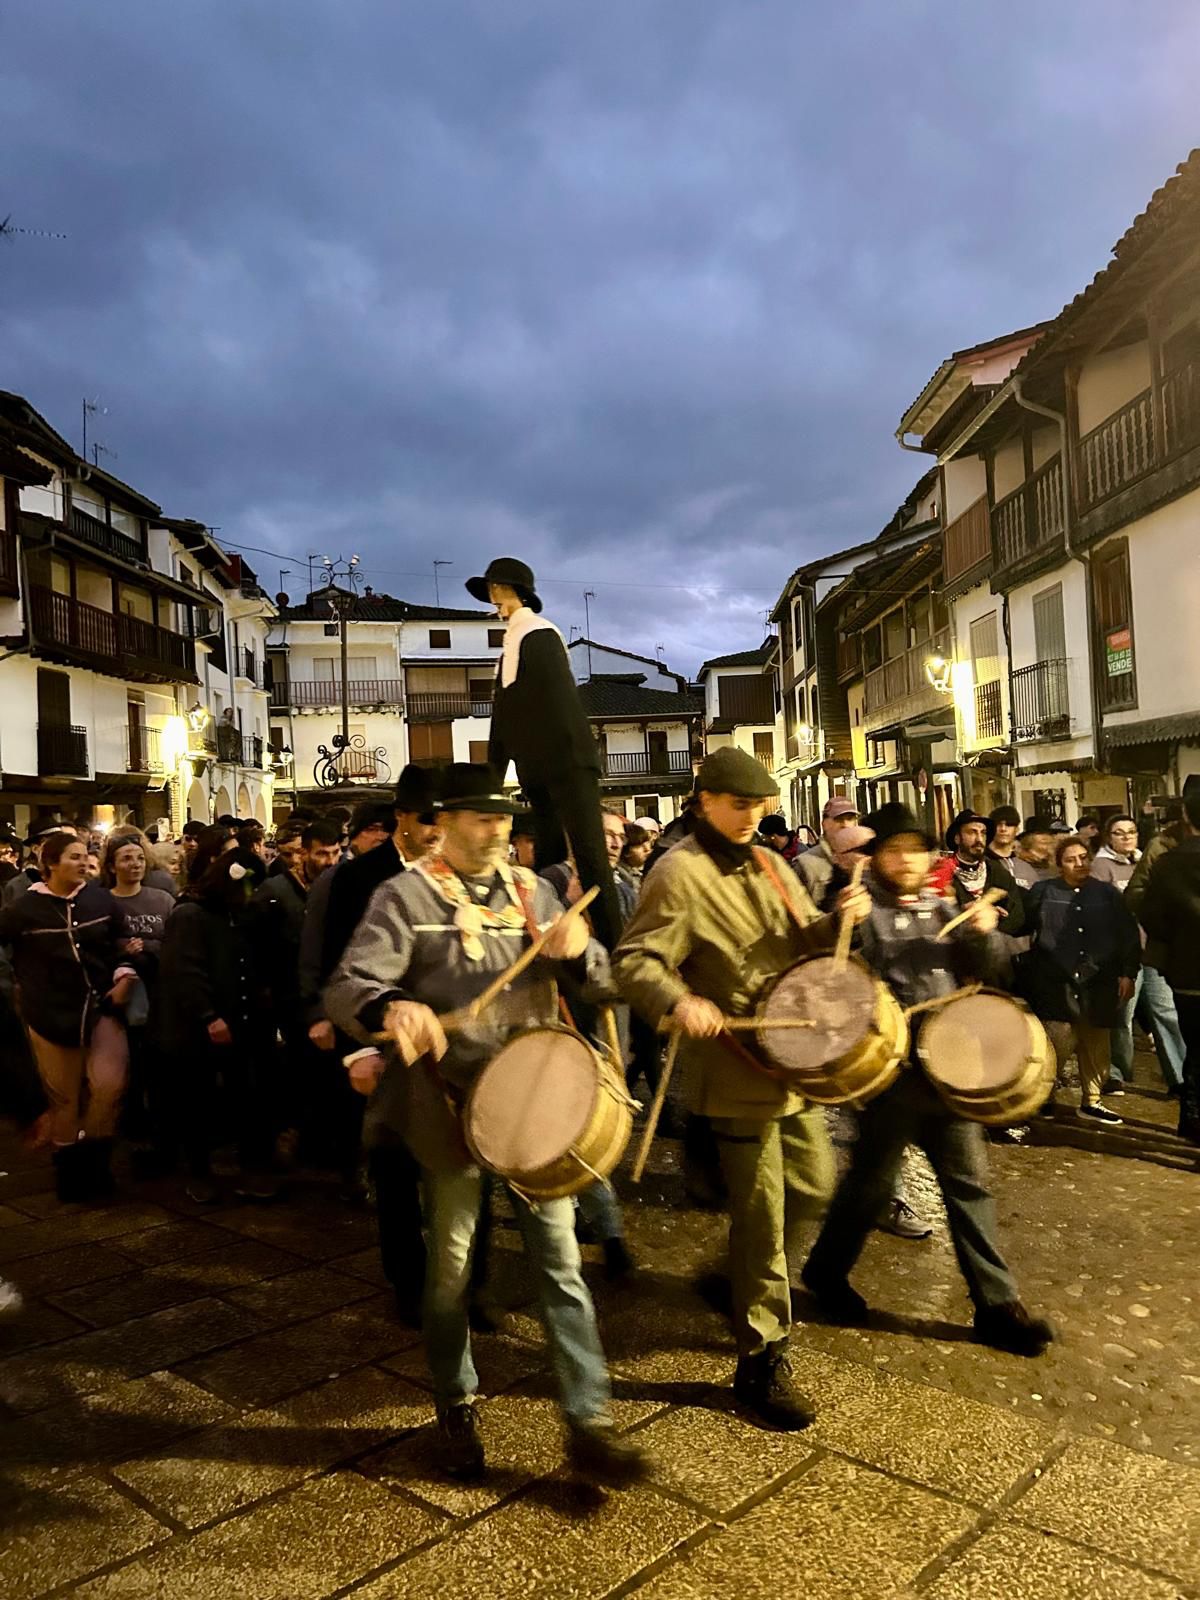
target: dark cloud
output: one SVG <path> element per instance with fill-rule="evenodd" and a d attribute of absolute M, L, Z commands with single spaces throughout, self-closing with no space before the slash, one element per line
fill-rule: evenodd
<path fill-rule="evenodd" d="M 797 562 L 877 532 L 920 469 L 891 439 L 899 414 L 948 350 L 1054 313 L 1104 262 L 1110 245 L 1193 143 L 1198 24 L 1187 0 L 1140 11 L 1119 0 L 983 8 L 851 0 L 830 13 L 789 0 L 626 0 L 600 7 L 494 0 L 288 0 L 286 7 L 199 0 L 55 0 L 0 23 L 0 99 L 6 126 L 0 213 L 71 237 L 0 241 L 0 386 L 21 390 L 73 437 L 82 395 L 99 393 L 110 410 L 99 435 L 120 455 L 114 469 L 178 514 L 203 517 L 230 539 L 281 551 L 257 561 L 265 577 L 311 550 L 358 550 L 376 586 L 427 598 L 433 555 L 451 559 L 442 593 L 498 550 L 529 554 L 563 625 L 582 620 L 582 589 L 594 586 L 593 631 L 693 668 L 703 655 L 752 642 L 782 581 Z"/>

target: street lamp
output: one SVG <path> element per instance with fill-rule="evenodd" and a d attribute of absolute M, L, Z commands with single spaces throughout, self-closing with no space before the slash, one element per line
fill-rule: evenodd
<path fill-rule="evenodd" d="M 930 684 L 937 692 L 946 693 L 951 691 L 953 664 L 940 653 L 935 653 L 925 660 L 925 674 Z"/>
<path fill-rule="evenodd" d="M 348 627 L 349 613 L 354 601 L 354 584 L 360 557 L 355 553 L 347 560 L 339 556 L 336 561 L 327 556 L 321 558 L 331 592 L 338 577 L 346 578 L 350 586 L 349 593 L 334 600 L 331 595 L 330 604 L 339 623 L 340 645 L 342 726 L 340 735 L 335 735 L 333 742 L 340 750 L 349 746 L 348 717 Z"/>

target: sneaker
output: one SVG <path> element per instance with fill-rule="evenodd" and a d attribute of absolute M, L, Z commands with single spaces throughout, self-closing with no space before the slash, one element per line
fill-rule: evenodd
<path fill-rule="evenodd" d="M 1077 1111 L 1079 1117 L 1107 1126 L 1123 1126 L 1123 1119 L 1098 1102 L 1094 1104 L 1081 1104 Z"/>
<path fill-rule="evenodd" d="M 816 1419 L 812 1402 L 797 1388 L 787 1351 L 787 1340 L 782 1340 L 756 1355 L 739 1358 L 734 1379 L 734 1394 L 739 1402 L 767 1425 L 780 1431 L 799 1431 L 809 1426 Z"/>
<path fill-rule="evenodd" d="M 219 1199 L 219 1189 L 210 1177 L 197 1177 L 189 1180 L 185 1187 L 185 1196 L 195 1204 L 205 1206 L 215 1204 Z"/>
<path fill-rule="evenodd" d="M 0 1318 L 17 1315 L 23 1308 L 23 1297 L 17 1286 L 4 1278 L 0 1277 Z"/>
<path fill-rule="evenodd" d="M 485 1450 L 479 1433 L 474 1404 L 468 1401 L 455 1404 L 439 1412 L 437 1424 L 436 1453 L 440 1469 L 450 1477 L 465 1480 L 481 1477 L 485 1469 Z"/>
<path fill-rule="evenodd" d="M 1111 1077 L 1106 1081 L 1100 1093 L 1107 1097 L 1123 1095 L 1127 1086 L 1125 1080 L 1119 1077 Z"/>
<path fill-rule="evenodd" d="M 629 1278 L 635 1270 L 635 1263 L 623 1239 L 619 1237 L 603 1241 L 603 1251 L 605 1266 L 605 1276 L 611 1282 L 622 1282 Z"/>
<path fill-rule="evenodd" d="M 1054 1331 L 1050 1323 L 1042 1319 L 1033 1317 L 1019 1300 L 998 1305 L 978 1307 L 975 1312 L 973 1326 L 975 1341 L 1003 1351 L 1025 1357 L 1037 1357 L 1054 1340 Z"/>
<path fill-rule="evenodd" d="M 278 1199 L 280 1192 L 280 1182 L 269 1174 L 243 1174 L 235 1186 L 234 1192 L 237 1198 L 260 1203 L 269 1203 Z"/>
<path fill-rule="evenodd" d="M 826 1320 L 845 1326 L 864 1326 L 869 1318 L 869 1308 L 864 1298 L 845 1280 L 838 1282 L 824 1282 L 809 1275 L 807 1268 L 801 1271 L 802 1282 L 816 1301 Z"/>
<path fill-rule="evenodd" d="M 609 1417 L 598 1417 L 586 1422 L 569 1422 L 568 1428 L 567 1456 L 569 1465 L 576 1474 L 594 1483 L 613 1488 L 624 1487 L 644 1480 L 648 1476 L 649 1462 L 645 1451 L 635 1442 L 622 1438 Z"/>
<path fill-rule="evenodd" d="M 877 1229 L 906 1240 L 919 1240 L 929 1237 L 933 1231 L 931 1226 L 902 1198 L 894 1196 L 876 1222 Z"/>

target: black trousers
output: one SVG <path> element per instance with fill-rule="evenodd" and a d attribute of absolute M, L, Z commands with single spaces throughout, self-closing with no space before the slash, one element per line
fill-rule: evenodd
<path fill-rule="evenodd" d="M 1180 1132 L 1195 1143 L 1200 1143 L 1200 995 L 1173 992 L 1180 1028 L 1186 1052 L 1182 1070 L 1183 1080 L 1181 1091 Z"/>
<path fill-rule="evenodd" d="M 586 768 L 569 768 L 552 781 L 543 783 L 528 781 L 517 765 L 518 779 L 534 813 L 536 862 L 539 871 L 566 858 L 568 840 L 583 888 L 598 887 L 600 891 L 589 912 L 597 939 L 610 951 L 615 947 L 621 928 L 620 908 L 600 818 L 599 772 Z"/>

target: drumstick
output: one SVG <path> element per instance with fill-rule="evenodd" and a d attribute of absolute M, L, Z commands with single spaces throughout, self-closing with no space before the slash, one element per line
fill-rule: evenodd
<path fill-rule="evenodd" d="M 620 1071 L 624 1065 L 615 1015 L 611 1005 L 602 1005 L 600 1011 L 607 1039 L 608 1048 L 613 1058 L 614 1066 Z"/>
<path fill-rule="evenodd" d="M 667 1050 L 661 1074 L 632 1173 L 632 1182 L 639 1183 L 642 1177 L 664 1104 L 682 1034 L 673 1031 Z"/>
<path fill-rule="evenodd" d="M 949 993 L 914 1005 L 905 1009 L 903 1015 L 908 1018 L 918 1013 L 939 1008 L 958 998 L 980 992 L 983 988 L 982 983 L 973 983 L 957 989 Z"/>
<path fill-rule="evenodd" d="M 848 962 L 853 934 L 854 922 L 848 912 L 843 912 L 840 923 L 834 959 L 840 963 Z M 860 887 L 866 861 L 861 859 L 854 863 L 851 873 L 849 888 L 856 889 Z"/>
<path fill-rule="evenodd" d="M 444 1033 L 454 1031 L 473 1022 L 540 953 L 552 933 L 582 912 L 599 894 L 599 886 L 593 886 L 539 935 L 506 970 L 499 975 L 484 991 L 466 1006 L 444 1015 L 440 1019 Z M 391 1032 L 383 1031 L 372 1036 L 378 1042 L 394 1042 Z"/>
<path fill-rule="evenodd" d="M 976 907 L 981 904 L 992 904 L 1005 897 L 1008 892 L 1004 889 L 993 888 L 985 891 L 981 897 L 970 907 L 958 914 L 942 927 L 936 936 L 939 940 L 944 938 L 953 930 L 970 919 Z"/>
<path fill-rule="evenodd" d="M 818 1025 L 814 1019 L 795 1019 L 789 1018 L 771 1019 L 737 1016 L 726 1016 L 723 1020 L 723 1032 L 744 1031 L 802 1029 L 813 1028 Z M 671 1017 L 666 1017 L 659 1023 L 659 1031 L 668 1034 L 677 1034 L 680 1030 Z"/>

